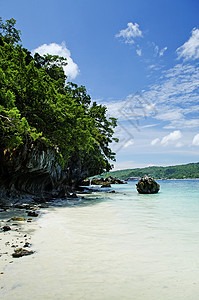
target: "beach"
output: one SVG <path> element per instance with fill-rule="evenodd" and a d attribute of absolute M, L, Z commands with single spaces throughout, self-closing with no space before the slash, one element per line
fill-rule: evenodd
<path fill-rule="evenodd" d="M 26 254 L 28 255 L 28 252 L 35 252 L 32 249 L 32 244 L 31 240 L 33 232 L 38 228 L 37 218 L 38 218 L 39 214 L 39 206 L 35 205 L 29 205 L 25 204 L 23 205 L 19 205 L 20 208 L 13 207 L 5 208 L 0 210 L 0 275 L 3 276 L 9 264 L 14 263 L 16 259 L 18 259 L 21 257 L 12 257 L 16 255 L 17 249 L 23 249 Z M 27 215 L 30 214 L 38 216 L 36 217 L 31 217 Z"/>
<path fill-rule="evenodd" d="M 189 299 L 197 300 L 199 296 L 199 268 L 198 249 L 199 245 L 198 196 L 198 189 L 199 181 L 160 181 L 161 189 L 157 195 L 140 195 L 136 192 L 134 183 L 111 187 L 117 192 L 113 194 L 100 188 L 91 194 L 85 195 L 85 199 L 63 200 L 57 200 L 46 208 L 42 208 L 38 217 L 31 223 L 21 223 L 20 236 L 15 235 L 15 241 L 25 241 L 24 235 L 28 234 L 32 245 L 30 249 L 36 252 L 31 255 L 14 259 L 10 256 L 1 256 L 7 260 L 1 278 L 1 298 L 5 300 L 47 299 L 52 300 L 56 299 L 85 300 L 121 300 L 157 300 Z M 4 242 L 13 241 L 5 235 Z"/>

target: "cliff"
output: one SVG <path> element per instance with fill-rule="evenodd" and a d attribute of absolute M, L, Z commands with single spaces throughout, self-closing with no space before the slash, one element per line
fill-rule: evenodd
<path fill-rule="evenodd" d="M 1 149 L 0 158 L 0 203 L 9 205 L 18 201 L 32 199 L 36 199 L 40 200 L 49 199 L 53 197 L 62 197 L 75 188 L 81 180 L 88 176 L 88 170 L 84 169 L 78 157 L 73 157 L 65 170 L 58 162 L 56 150 L 55 149 L 48 147 L 41 141 L 32 142 L 28 139 L 24 145 L 12 151 Z"/>

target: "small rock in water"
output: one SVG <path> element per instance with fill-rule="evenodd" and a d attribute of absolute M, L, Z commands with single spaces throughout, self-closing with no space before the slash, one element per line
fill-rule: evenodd
<path fill-rule="evenodd" d="M 29 211 L 28 214 L 28 216 L 34 217 L 38 217 L 38 213 L 34 211 Z"/>
<path fill-rule="evenodd" d="M 159 184 L 152 178 L 146 175 L 144 175 L 139 181 L 136 185 L 136 186 L 138 193 L 143 194 L 151 194 L 158 193 L 158 192 L 160 188 Z"/>

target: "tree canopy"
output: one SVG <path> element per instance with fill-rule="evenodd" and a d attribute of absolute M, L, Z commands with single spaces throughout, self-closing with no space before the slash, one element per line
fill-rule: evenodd
<path fill-rule="evenodd" d="M 108 160 L 115 160 L 115 154 L 110 150 L 110 145 L 113 140 L 113 130 L 116 125 L 116 119 L 106 117 L 106 107 L 91 101 L 91 97 L 87 93 L 86 88 L 72 83 L 66 83 L 66 77 L 64 73 L 63 66 L 67 64 L 67 60 L 63 57 L 48 55 L 40 56 L 37 52 L 33 57 L 29 51 L 20 44 L 20 32 L 15 27 L 16 20 L 12 19 L 3 22 L 0 17 L 0 143 L 2 148 L 7 149 L 12 149 L 22 146 L 27 136 L 34 140 L 40 140 L 50 147 L 54 147 L 60 160 L 66 167 L 71 157 L 78 153 L 82 161 L 86 163 L 91 170 L 93 174 L 99 173 L 110 170 L 111 166 Z"/>

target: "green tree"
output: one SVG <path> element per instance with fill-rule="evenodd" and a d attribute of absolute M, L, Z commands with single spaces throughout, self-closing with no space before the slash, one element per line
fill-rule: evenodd
<path fill-rule="evenodd" d="M 20 38 L 19 31 L 15 29 L 15 19 L 8 20 L 4 23 L 0 20 L 0 107 L 0 142 L 2 147 L 13 149 L 24 143 L 28 135 L 32 140 L 41 139 L 50 147 L 54 147 L 59 158 L 65 167 L 69 166 L 74 157 L 77 157 L 83 167 L 88 169 L 92 175 L 112 168 L 108 160 L 115 160 L 115 155 L 111 150 L 110 145 L 113 140 L 114 127 L 116 126 L 116 119 L 106 117 L 106 107 L 91 101 L 91 97 L 88 95 L 84 86 L 78 86 L 73 83 L 66 83 L 66 78 L 63 68 L 67 63 L 66 59 L 58 56 L 46 55 L 42 56 L 36 53 L 33 58 L 30 52 L 19 44 Z"/>

